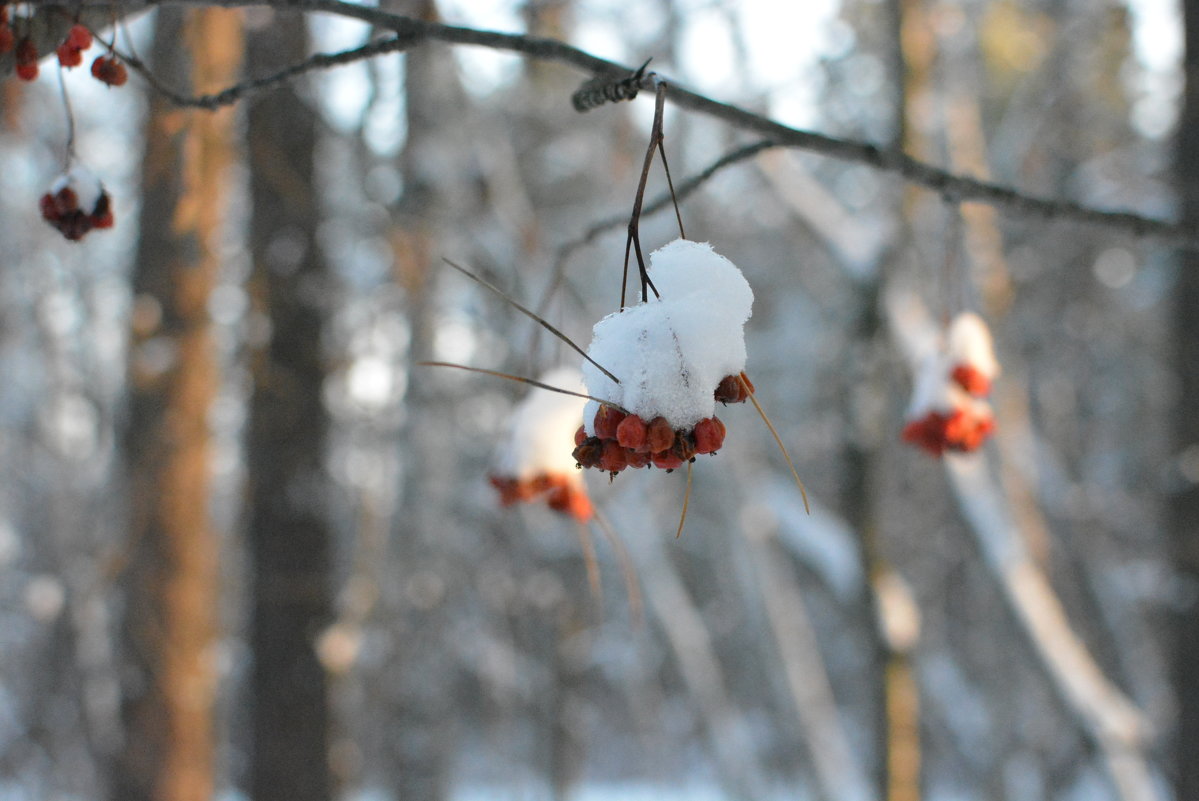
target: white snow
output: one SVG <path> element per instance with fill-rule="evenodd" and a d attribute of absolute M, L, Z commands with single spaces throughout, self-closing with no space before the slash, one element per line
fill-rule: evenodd
<path fill-rule="evenodd" d="M 921 418 L 930 411 L 946 414 L 956 409 L 973 407 L 978 415 L 991 416 L 990 405 L 983 400 L 973 397 L 951 379 L 952 370 L 959 365 L 969 365 L 989 380 L 999 374 L 999 365 L 994 353 L 992 338 L 986 323 L 974 312 L 965 312 L 954 316 L 942 342 L 941 338 L 926 338 L 922 354 L 914 355 L 914 386 L 906 417 L 910 420 Z"/>
<path fill-rule="evenodd" d="M 511 417 L 508 437 L 501 445 L 496 458 L 498 472 L 502 475 L 515 478 L 531 478 L 540 474 L 580 476 L 573 454 L 574 435 L 582 421 L 584 399 L 534 387 L 530 393 L 516 406 Z M 562 367 L 549 371 L 538 378 L 540 382 L 557 388 L 580 392 L 585 391 L 578 369 Z"/>
<path fill-rule="evenodd" d="M 949 357 L 953 365 L 965 364 L 973 367 L 988 379 L 993 379 L 999 374 L 999 365 L 995 355 L 992 337 L 988 327 L 978 314 L 971 312 L 964 312 L 955 316 L 950 325 L 947 336 Z"/>
<path fill-rule="evenodd" d="M 649 276 L 661 295 L 603 318 L 595 325 L 588 355 L 621 379 L 618 385 L 589 362 L 583 365 L 584 379 L 590 395 L 619 405 L 647 420 L 663 415 L 674 428 L 687 428 L 715 413 L 714 391 L 722 378 L 742 372 L 746 362 L 743 327 L 751 312 L 754 294 L 738 268 L 706 244 L 677 239 L 650 255 Z M 590 400 L 583 413 L 588 434 L 593 434 L 593 420 L 599 404 Z"/>

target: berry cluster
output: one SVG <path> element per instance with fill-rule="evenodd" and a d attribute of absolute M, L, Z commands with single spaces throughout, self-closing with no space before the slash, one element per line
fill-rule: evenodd
<path fill-rule="evenodd" d="M 696 455 L 716 453 L 722 445 L 727 431 L 724 425 L 715 415 L 701 419 L 690 428 L 673 428 L 664 416 L 657 416 L 647 421 L 636 414 L 627 414 L 609 405 L 600 405 L 593 419 L 593 437 L 588 435 L 585 427 L 580 427 L 575 434 L 575 448 L 573 455 L 580 468 L 597 468 L 615 475 L 627 468 L 656 467 L 670 472 L 693 460 Z M 744 402 L 753 386 L 742 376 L 728 376 L 721 380 L 714 392 L 715 400 L 725 404 Z"/>
<path fill-rule="evenodd" d="M 97 228 L 101 229 L 113 227 L 114 222 L 110 199 L 103 186 L 97 178 L 80 166 L 75 166 L 67 173 L 60 176 L 40 200 L 40 207 L 43 218 L 63 234 L 68 240 L 78 241 L 91 230 Z"/>
<path fill-rule="evenodd" d="M 950 325 L 946 352 L 930 356 L 917 380 L 915 397 L 902 433 L 902 439 L 938 457 L 947 452 L 972 452 L 978 450 L 995 429 L 993 412 L 985 398 L 990 393 L 992 381 L 998 371 L 990 334 L 984 322 L 976 315 L 968 313 L 957 316 Z"/>
<path fill-rule="evenodd" d="M 89 30 L 80 24 L 75 24 L 68 32 L 67 36 L 57 49 L 57 54 L 59 62 L 63 67 L 72 68 L 82 64 L 82 52 L 92 47 L 93 39 Z"/>
<path fill-rule="evenodd" d="M 986 405 L 971 404 L 954 408 L 948 414 L 930 410 L 923 418 L 906 423 L 901 436 L 904 440 L 921 448 L 935 456 L 941 456 L 945 451 L 962 452 L 972 452 L 978 449 L 993 432 L 995 425 L 990 409 Z"/>
<path fill-rule="evenodd" d="M 550 509 L 567 515 L 581 522 L 587 522 L 594 515 L 594 509 L 581 483 L 575 476 L 540 473 L 530 477 L 524 478 L 496 475 L 489 476 L 489 482 L 499 492 L 501 505 L 506 507 L 519 503 L 533 502 L 543 499 Z"/>
<path fill-rule="evenodd" d="M 30 36 L 26 35 L 18 39 L 10 23 L 8 5 L 0 5 L 0 54 L 14 51 L 15 72 L 20 79 L 33 82 L 38 76 L 40 55 L 36 45 Z M 72 26 L 56 50 L 58 61 L 63 68 L 73 68 L 83 64 L 83 53 L 93 46 L 93 36 L 87 27 L 77 23 Z M 111 86 L 122 86 L 128 77 L 126 68 L 111 51 L 106 55 L 100 55 L 92 63 L 91 74 L 98 80 Z"/>

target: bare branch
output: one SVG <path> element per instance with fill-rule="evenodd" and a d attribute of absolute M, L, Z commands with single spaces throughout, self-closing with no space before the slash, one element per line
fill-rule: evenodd
<path fill-rule="evenodd" d="M 1177 223 L 1126 211 L 1106 210 L 1075 202 L 1038 197 L 1004 185 L 957 174 L 915 159 L 900 150 L 793 128 L 753 112 L 689 91 L 670 80 L 666 98 L 676 106 L 721 120 L 735 127 L 760 134 L 781 146 L 794 147 L 843 161 L 869 166 L 939 193 L 952 201 L 984 203 L 1030 217 L 1095 225 L 1141 238 L 1153 238 L 1188 248 L 1199 249 L 1199 234 Z M 80 5 L 113 7 L 121 14 L 161 5 L 219 6 L 230 7 L 266 6 L 350 17 L 393 32 L 410 44 L 432 41 L 489 48 L 570 65 L 592 74 L 635 73 L 635 69 L 603 59 L 555 39 L 475 29 L 415 19 L 376 8 L 335 0 L 296 0 L 292 2 L 253 0 L 76 0 Z M 642 88 L 650 88 L 648 75 Z"/>
<path fill-rule="evenodd" d="M 371 42 L 358 48 L 329 54 L 314 54 L 302 62 L 292 65 L 272 74 L 243 81 L 217 93 L 197 96 L 190 96 L 164 85 L 147 65 L 134 55 L 115 50 L 120 58 L 143 77 L 157 92 L 179 106 L 213 110 L 232 105 L 250 95 L 276 87 L 308 72 L 347 64 L 392 52 L 406 50 L 418 41 L 410 36 L 397 35 L 392 37 Z"/>

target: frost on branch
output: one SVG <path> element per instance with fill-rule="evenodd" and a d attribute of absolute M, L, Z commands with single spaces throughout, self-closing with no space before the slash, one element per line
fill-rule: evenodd
<path fill-rule="evenodd" d="M 94 228 L 111 228 L 114 222 L 110 199 L 99 179 L 84 167 L 75 164 L 67 173 L 60 175 L 40 200 L 40 207 L 43 218 L 62 233 L 68 240 L 77 241 Z"/>
<path fill-rule="evenodd" d="M 985 399 L 999 370 L 989 329 L 977 313 L 960 313 L 952 321 L 942 344 L 924 356 L 917 366 L 912 400 L 907 413 L 903 439 L 938 457 L 946 451 L 969 452 L 977 450 L 994 430 L 994 416 L 990 405 Z"/>
<path fill-rule="evenodd" d="M 661 296 L 605 317 L 595 325 L 588 355 L 620 378 L 619 385 L 588 362 L 582 365 L 588 394 L 613 404 L 609 407 L 589 400 L 583 412 L 584 425 L 576 434 L 575 458 L 580 465 L 612 472 L 651 465 L 674 470 L 698 454 L 715 452 L 723 443 L 725 427 L 714 415 L 717 399 L 725 403 L 743 401 L 748 396 L 740 378 L 746 361 L 743 327 L 752 310 L 753 292 L 737 267 L 706 244 L 678 239 L 651 254 L 648 275 Z"/>
<path fill-rule="evenodd" d="M 498 450 L 495 469 L 488 480 L 499 491 L 501 504 L 505 506 L 520 502 L 531 502 L 544 499 L 550 508 L 585 522 L 593 516 L 593 509 L 570 451 L 571 438 L 581 419 L 584 398 L 534 388 L 513 412 L 507 437 Z M 539 380 L 544 384 L 573 391 L 583 391 L 582 380 L 576 369 L 560 368 L 544 374 Z"/>

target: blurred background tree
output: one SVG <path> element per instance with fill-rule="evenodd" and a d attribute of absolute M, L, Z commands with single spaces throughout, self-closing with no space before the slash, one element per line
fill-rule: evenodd
<path fill-rule="evenodd" d="M 70 244 L 37 219 L 37 200 L 59 170 L 68 133 L 53 59 L 34 83 L 0 83 L 0 372 L 0 801 L 11 799 L 775 799 L 1187 799 L 1199 796 L 1195 658 L 1199 462 L 1196 267 L 1179 249 L 1118 227 L 1049 220 L 924 189 L 860 162 L 765 145 L 711 175 L 681 206 L 688 233 L 740 264 L 756 293 L 747 366 L 814 500 L 809 516 L 770 437 L 748 410 L 729 406 L 726 447 L 697 464 L 684 537 L 672 539 L 684 491 L 677 472 L 586 478 L 594 501 L 627 547 L 646 603 L 643 624 L 630 611 L 619 555 L 598 536 L 603 596 L 592 597 L 574 524 L 542 508 L 500 510 L 485 477 L 522 386 L 415 364 L 432 358 L 529 375 L 577 358 L 524 317 L 441 263 L 451 257 L 502 287 L 581 343 L 616 303 L 625 223 L 633 195 L 650 126 L 648 98 L 576 114 L 568 98 L 587 75 L 560 63 L 418 39 L 209 111 L 179 106 L 166 93 L 203 94 L 387 36 L 350 16 L 184 3 L 125 16 L 116 47 L 155 76 L 109 90 L 78 69 L 68 74 L 77 158 L 102 177 L 115 203 L 116 228 Z M 624 65 L 651 64 L 666 79 L 794 127 L 895 148 L 956 173 L 1090 206 L 1193 221 L 1196 153 L 1193 92 L 1195 6 L 1154 0 L 847 0 L 783 5 L 762 0 L 660 0 L 635 6 L 601 0 L 388 0 L 379 9 L 421 20 L 550 37 Z M 982 456 L 938 462 L 898 441 L 912 380 L 904 344 L 960 307 L 979 310 L 992 325 L 1004 371 L 994 394 L 999 431 Z M 750 130 L 668 105 L 665 143 L 677 183 L 755 141 Z M 24 32 L 50 53 L 72 16 L 46 7 Z M 670 213 L 644 217 L 641 240 L 652 250 L 675 236 Z M 85 13 L 99 31 L 112 16 L 106 6 Z"/>

